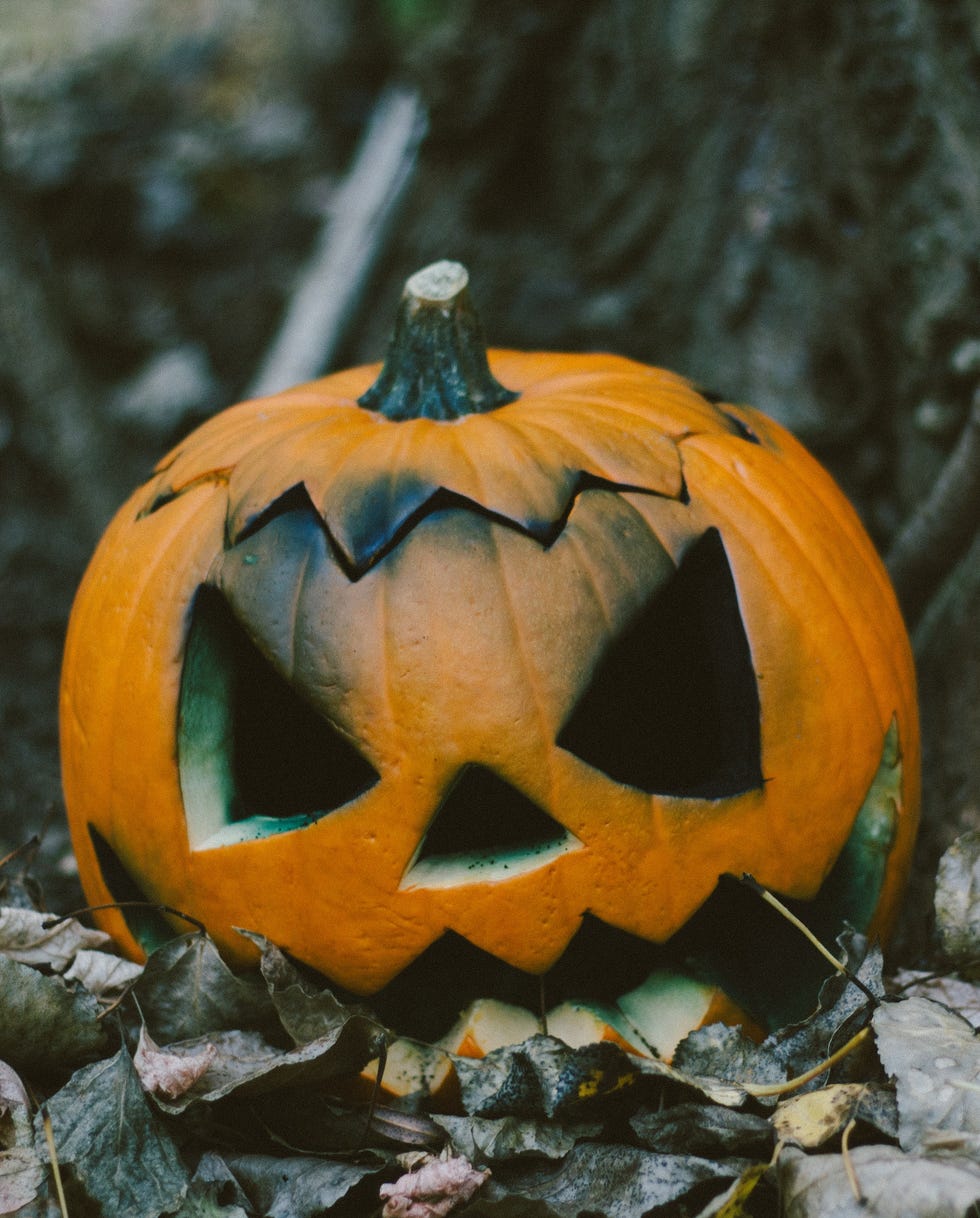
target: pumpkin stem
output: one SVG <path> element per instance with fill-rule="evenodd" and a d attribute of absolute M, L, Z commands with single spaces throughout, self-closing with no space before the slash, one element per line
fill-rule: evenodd
<path fill-rule="evenodd" d="M 519 395 L 503 387 L 490 372 L 482 329 L 467 292 L 468 273 L 460 263 L 441 261 L 422 269 L 407 280 L 384 365 L 376 382 L 359 399 L 359 404 L 396 421 L 418 418 L 453 420 L 468 414 L 490 411 L 515 400 Z"/>

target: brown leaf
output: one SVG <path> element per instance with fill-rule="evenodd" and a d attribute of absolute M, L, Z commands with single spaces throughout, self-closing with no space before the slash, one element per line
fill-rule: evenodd
<path fill-rule="evenodd" d="M 133 1063 L 144 1090 L 154 1095 L 173 1100 L 183 1095 L 207 1072 L 217 1056 L 215 1045 L 206 1043 L 194 1052 L 182 1053 L 169 1053 L 161 1050 L 147 1033 L 146 1028 L 142 1027 Z"/>
<path fill-rule="evenodd" d="M 71 917 L 49 926 L 52 921 L 52 915 L 29 909 L 4 907 L 0 909 L 0 953 L 13 960 L 33 966 L 44 965 L 59 973 L 70 965 L 79 950 L 103 947 L 111 943 L 110 937 L 103 932 L 87 928 Z"/>
<path fill-rule="evenodd" d="M 465 1157 L 429 1159 L 418 1169 L 402 1176 L 393 1184 L 383 1184 L 378 1193 L 384 1202 L 383 1218 L 443 1218 L 461 1205 L 469 1201 L 490 1176 L 489 1170 L 476 1170 Z"/>

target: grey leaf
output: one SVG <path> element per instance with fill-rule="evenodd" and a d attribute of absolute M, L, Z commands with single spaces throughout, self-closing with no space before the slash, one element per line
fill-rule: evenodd
<path fill-rule="evenodd" d="M 720 1106 L 697 1103 L 683 1103 L 662 1111 L 642 1110 L 631 1117 L 630 1126 L 643 1147 L 661 1153 L 686 1154 L 715 1159 L 736 1155 L 747 1157 L 769 1157 L 774 1143 L 774 1133 L 770 1121 L 759 1115 L 741 1112 Z"/>
<path fill-rule="evenodd" d="M 980 1197 L 980 1167 L 967 1161 L 943 1162 L 908 1155 L 892 1146 L 862 1146 L 852 1151 L 850 1157 L 863 1202 L 854 1195 L 842 1155 L 809 1155 L 788 1147 L 780 1157 L 778 1170 L 784 1218 L 903 1218 L 964 1218 Z"/>
<path fill-rule="evenodd" d="M 714 1024 L 691 1032 L 679 1044 L 672 1060 L 674 1068 L 693 1076 L 716 1078 L 731 1082 L 768 1084 L 783 1082 L 786 1077 L 786 1067 L 769 1044 L 759 1045 L 748 1039 L 739 1028 L 720 1024 Z"/>
<path fill-rule="evenodd" d="M 79 1070 L 48 1103 L 57 1156 L 73 1192 L 81 1193 L 103 1218 L 155 1218 L 178 1207 L 189 1181 L 175 1144 L 146 1099 L 127 1051 L 122 1049 L 112 1057 Z M 38 1145 L 44 1145 L 41 1113 L 36 1118 Z"/>
<path fill-rule="evenodd" d="M 105 1033 L 99 1020 L 100 1008 L 94 996 L 84 990 L 71 987 L 58 977 L 46 976 L 29 966 L 0 955 L 0 1057 L 23 1071 L 59 1072 L 92 1058 L 104 1047 Z"/>
<path fill-rule="evenodd" d="M 334 1034 L 288 1051 L 273 1046 L 259 1033 L 252 1031 L 225 1031 L 166 1046 L 167 1052 L 176 1055 L 199 1056 L 210 1044 L 216 1051 L 205 1074 L 183 1094 L 174 1098 L 155 1096 L 154 1101 L 162 1110 L 176 1114 L 199 1101 L 213 1102 L 233 1093 L 253 1094 L 289 1087 L 319 1083 L 345 1075 L 356 1074 L 376 1052 L 374 1022 L 361 1016 L 352 1016 Z"/>
<path fill-rule="evenodd" d="M 875 1014 L 873 1022 L 879 1055 L 886 1070 L 895 1078 L 899 1112 L 899 1136 L 902 1149 L 936 1155 L 971 1155 L 980 1161 L 980 1036 L 963 1017 L 927 999 L 911 998 L 900 1002 L 883 1004 Z"/>
<path fill-rule="evenodd" d="M 362 1014 L 354 1008 L 345 1007 L 326 986 L 317 986 L 301 975 L 280 949 L 259 934 L 241 931 L 262 950 L 260 966 L 273 1005 L 281 1025 L 297 1046 L 301 1046 L 323 1038 L 335 1036 L 352 1016 Z M 382 1025 L 376 1024 L 379 1045 L 385 1034 Z"/>
<path fill-rule="evenodd" d="M 941 858 L 938 869 L 935 899 L 936 922 L 943 950 L 954 963 L 965 965 L 980 959 L 980 830 L 973 830 L 960 836 Z"/>
<path fill-rule="evenodd" d="M 389 1169 L 307 1157 L 281 1158 L 263 1155 L 225 1155 L 222 1159 L 229 1173 L 247 1199 L 251 1209 L 267 1218 L 319 1218 L 348 1197 L 363 1181 L 388 1179 L 394 1174 Z M 377 1190 L 371 1189 L 370 1200 L 366 1195 L 362 1213 L 369 1214 L 377 1205 Z"/>
<path fill-rule="evenodd" d="M 250 1218 L 247 1199 L 220 1156 L 208 1150 L 202 1155 L 185 1197 L 174 1218 Z"/>
<path fill-rule="evenodd" d="M 152 1036 L 160 1045 L 185 1040 L 211 1032 L 240 1029 L 271 1030 L 277 1026 L 275 1012 L 264 984 L 257 973 L 238 975 L 230 970 L 212 941 L 204 934 L 192 933 L 170 940 L 150 955 L 134 990 L 144 1018 Z"/>
<path fill-rule="evenodd" d="M 597 1135 L 602 1125 L 571 1125 L 554 1122 L 525 1120 L 509 1117 L 498 1119 L 446 1115 L 433 1118 L 449 1135 L 455 1153 L 469 1159 L 475 1166 L 483 1166 L 526 1156 L 553 1160 L 563 1158 L 581 1138 Z"/>
<path fill-rule="evenodd" d="M 940 976 L 922 971 L 898 970 L 892 978 L 893 986 L 905 997 L 924 997 L 955 1010 L 970 1022 L 973 1027 L 980 1028 L 980 984 L 954 976 Z"/>
<path fill-rule="evenodd" d="M 612 1101 L 634 1107 L 640 1102 L 643 1073 L 637 1059 L 608 1041 L 575 1049 L 552 1037 L 537 1034 L 520 1045 L 503 1047 L 480 1060 L 453 1057 L 461 1089 L 464 1109 L 473 1115 L 488 1117 L 512 1116 L 537 1118 L 588 1119 L 588 1114 Z"/>
<path fill-rule="evenodd" d="M 639 1218 L 657 1208 L 679 1200 L 701 1186 L 717 1181 L 720 1190 L 724 1183 L 738 1176 L 745 1165 L 741 1162 L 718 1163 L 693 1156 L 663 1155 L 632 1147 L 584 1143 L 577 1146 L 557 1168 L 531 1170 L 508 1163 L 495 1169 L 492 1197 L 501 1191 L 544 1202 L 561 1218 L 578 1218 L 582 1213 L 603 1215 L 607 1218 Z"/>

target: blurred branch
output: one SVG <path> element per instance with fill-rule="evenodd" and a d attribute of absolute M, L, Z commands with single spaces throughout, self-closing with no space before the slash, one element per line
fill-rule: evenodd
<path fill-rule="evenodd" d="M 92 537 L 101 531 L 114 508 L 116 495 L 108 472 L 112 470 L 107 439 L 81 367 L 65 338 L 65 329 L 55 303 L 56 293 L 40 243 L 11 197 L 6 184 L 0 176 L 0 378 L 15 388 L 25 406 L 16 434 L 20 447 L 65 486 L 73 514 Z"/>
<path fill-rule="evenodd" d="M 886 562 L 901 604 L 910 624 L 916 621 L 945 574 L 952 569 L 975 535 L 980 524 L 980 392 L 979 388 L 974 394 L 970 412 L 962 433 L 930 494 L 901 529 L 890 549 Z"/>
<path fill-rule="evenodd" d="M 279 331 L 246 394 L 250 398 L 270 394 L 316 377 L 328 366 L 356 310 L 369 275 L 386 244 L 415 165 L 426 122 L 422 103 L 415 92 L 392 86 L 379 99 L 349 173 L 341 185 L 308 264 L 298 281 Z"/>

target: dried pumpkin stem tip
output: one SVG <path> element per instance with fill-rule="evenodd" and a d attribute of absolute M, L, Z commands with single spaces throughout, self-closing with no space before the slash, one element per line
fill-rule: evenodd
<path fill-rule="evenodd" d="M 515 400 L 518 395 L 502 386 L 490 371 L 482 329 L 467 292 L 468 273 L 461 264 L 442 260 L 419 271 L 407 281 L 384 365 L 376 383 L 359 399 L 360 405 L 396 421 L 419 418 L 454 420 L 469 414 L 487 412 Z"/>

